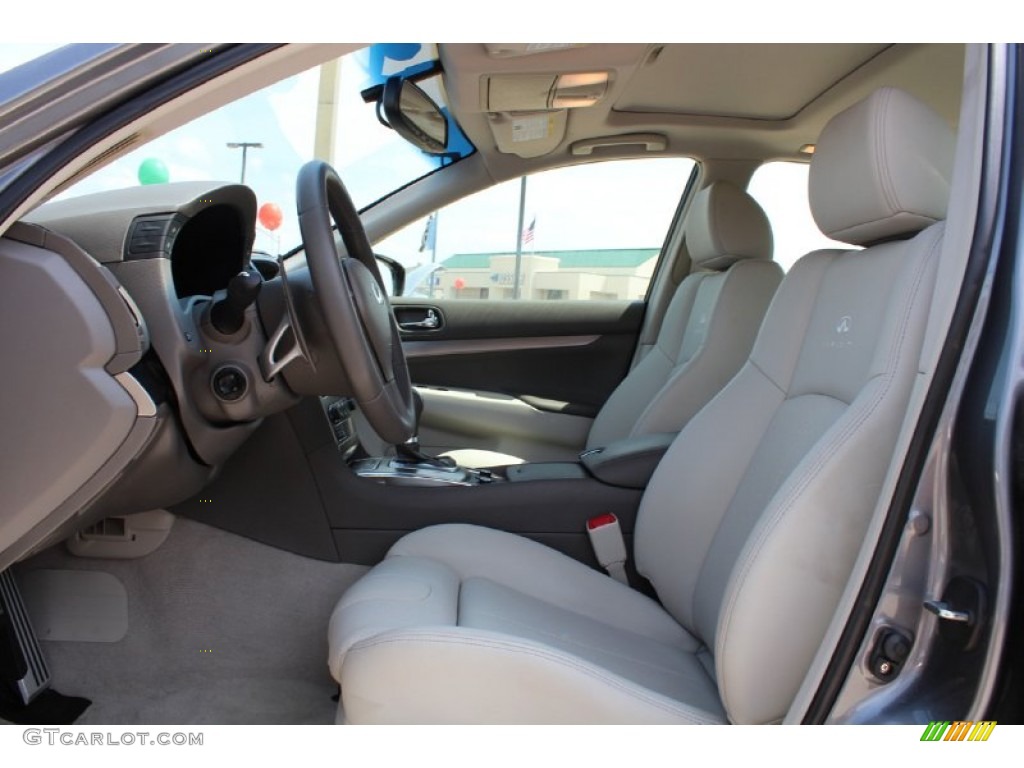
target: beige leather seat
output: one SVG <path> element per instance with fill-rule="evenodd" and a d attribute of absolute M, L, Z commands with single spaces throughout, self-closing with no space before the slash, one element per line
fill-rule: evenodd
<path fill-rule="evenodd" d="M 344 714 L 350 722 L 572 722 L 771 723 L 783 719 L 830 622 L 860 547 L 886 474 L 917 367 L 942 239 L 954 140 L 947 123 L 904 92 L 886 88 L 834 118 L 820 137 L 809 180 L 812 209 L 820 228 L 832 238 L 866 247 L 860 251 L 823 250 L 806 255 L 785 277 L 748 360 L 734 379 L 684 427 L 664 458 L 643 497 L 635 535 L 635 562 L 656 588 L 661 604 L 542 545 L 503 532 L 466 525 L 431 527 L 409 535 L 343 597 L 330 622 L 329 667 L 341 686 Z"/>
<path fill-rule="evenodd" d="M 772 296 L 782 279 L 782 270 L 773 260 L 773 237 L 766 214 L 751 196 L 731 183 L 718 181 L 701 190 L 692 202 L 686 225 L 686 244 L 696 271 L 683 280 L 669 305 L 655 344 L 612 393 L 599 412 L 589 432 L 586 449 L 605 446 L 617 440 L 650 433 L 676 432 L 728 382 L 747 358 Z M 445 453 L 463 466 L 486 467 L 522 463 L 520 456 L 475 449 L 464 449 Z"/>

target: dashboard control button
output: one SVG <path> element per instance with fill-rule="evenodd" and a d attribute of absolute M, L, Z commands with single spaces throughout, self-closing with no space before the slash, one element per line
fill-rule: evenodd
<path fill-rule="evenodd" d="M 247 377 L 241 369 L 232 365 L 226 365 L 217 369 L 212 375 L 212 388 L 217 397 L 228 402 L 236 401 L 245 395 L 248 385 Z"/>

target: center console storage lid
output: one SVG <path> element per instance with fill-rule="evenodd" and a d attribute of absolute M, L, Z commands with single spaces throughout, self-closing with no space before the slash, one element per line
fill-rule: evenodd
<path fill-rule="evenodd" d="M 607 484 L 621 487 L 639 489 L 645 488 L 656 467 L 678 433 L 652 433 L 618 440 L 603 447 L 583 452 L 580 456 L 580 461 L 593 477 Z"/>

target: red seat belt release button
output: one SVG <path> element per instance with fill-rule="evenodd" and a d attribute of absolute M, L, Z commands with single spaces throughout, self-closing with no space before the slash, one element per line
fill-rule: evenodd
<path fill-rule="evenodd" d="M 625 563 L 627 556 L 624 540 L 617 517 L 613 514 L 607 513 L 593 517 L 587 520 L 587 530 L 597 561 L 612 577 L 624 584 L 628 584 L 625 568 Z"/>

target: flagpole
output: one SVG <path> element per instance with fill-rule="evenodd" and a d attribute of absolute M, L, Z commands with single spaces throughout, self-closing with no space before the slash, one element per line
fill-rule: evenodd
<path fill-rule="evenodd" d="M 439 211 L 436 211 L 433 215 L 433 224 L 432 241 L 431 264 L 435 264 L 437 255 L 437 237 L 438 231 Z"/>
<path fill-rule="evenodd" d="M 513 297 L 518 300 L 521 296 L 520 281 L 522 262 L 523 229 L 524 223 L 527 178 L 525 175 L 521 179 L 521 184 L 516 246 L 514 276 L 514 290 Z"/>

